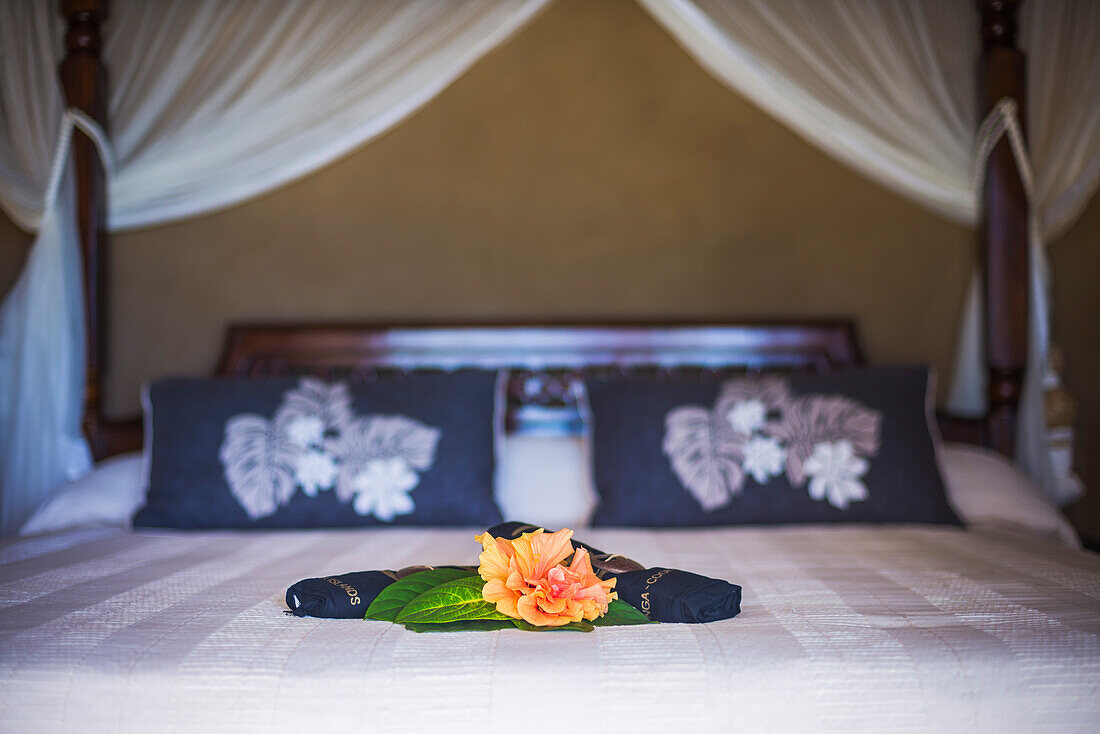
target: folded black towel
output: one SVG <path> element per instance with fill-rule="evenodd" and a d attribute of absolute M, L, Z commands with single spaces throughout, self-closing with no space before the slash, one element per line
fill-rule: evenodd
<path fill-rule="evenodd" d="M 607 554 L 584 543 L 573 540 L 574 548 L 583 547 L 590 553 L 593 567 L 602 578 L 614 577 L 619 598 L 637 608 L 652 620 L 660 622 L 703 623 L 730 618 L 739 614 L 742 592 L 741 587 L 720 579 L 714 579 L 681 570 L 662 568 L 644 568 L 635 561 L 615 554 Z M 499 524 L 488 530 L 491 536 L 513 539 L 524 533 L 539 529 L 539 526 L 512 521 Z"/>
<path fill-rule="evenodd" d="M 348 573 L 320 578 L 311 578 L 300 581 L 287 588 L 286 603 L 291 613 L 300 617 L 308 616 L 325 618 L 362 619 L 366 609 L 382 590 L 399 578 L 394 571 L 365 571 Z"/>
<path fill-rule="evenodd" d="M 620 598 L 641 611 L 652 620 L 660 622 L 705 623 L 734 617 L 739 613 L 742 593 L 741 587 L 720 579 L 715 579 L 680 570 L 663 568 L 652 568 L 613 575 L 618 580 L 615 589 Z"/>

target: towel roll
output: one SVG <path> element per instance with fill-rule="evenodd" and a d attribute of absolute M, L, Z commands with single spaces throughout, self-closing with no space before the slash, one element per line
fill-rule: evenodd
<path fill-rule="evenodd" d="M 635 607 L 652 620 L 660 622 L 705 623 L 734 617 L 739 613 L 742 593 L 741 587 L 724 580 L 711 578 L 681 570 L 656 567 L 613 575 L 617 580 L 616 588 L 619 598 Z"/>
<path fill-rule="evenodd" d="M 617 578 L 615 590 L 619 598 L 637 608 L 651 620 L 669 623 L 704 623 L 735 617 L 740 611 L 742 588 L 725 580 L 711 578 L 685 571 L 660 567 L 646 568 L 636 561 L 617 554 L 609 554 L 573 539 L 574 548 L 584 548 L 589 552 L 594 570 L 601 578 Z M 490 528 L 487 532 L 494 537 L 514 539 L 525 533 L 540 529 L 539 526 L 510 520 Z"/>
<path fill-rule="evenodd" d="M 363 619 L 366 609 L 382 590 L 398 579 L 396 571 L 383 571 L 354 572 L 318 578 L 311 578 L 299 581 L 286 590 L 286 603 L 291 614 L 301 617 L 307 616 L 325 618 L 352 619 Z"/>

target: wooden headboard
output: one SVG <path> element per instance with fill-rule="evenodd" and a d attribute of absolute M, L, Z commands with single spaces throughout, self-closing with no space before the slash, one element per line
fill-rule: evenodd
<path fill-rule="evenodd" d="M 302 371 L 317 373 L 384 368 L 401 369 L 503 368 L 524 371 L 583 371 L 602 368 L 625 370 L 643 368 L 715 368 L 832 370 L 862 365 L 853 325 L 848 320 L 810 323 L 717 323 L 687 322 L 578 324 L 392 325 L 346 324 L 238 325 L 230 328 L 217 374 L 227 377 L 267 377 Z"/>
<path fill-rule="evenodd" d="M 426 325 L 406 326 L 346 325 L 241 325 L 230 328 L 218 374 L 227 377 L 271 377 L 305 373 L 328 377 L 346 375 L 352 379 L 369 379 L 374 372 L 383 370 L 476 368 L 505 371 L 505 429 L 513 433 L 574 434 L 584 429 L 578 398 L 584 377 L 608 373 L 653 372 L 659 375 L 736 369 L 748 372 L 767 370 L 824 371 L 854 367 L 862 363 L 851 322 L 725 324 L 664 322 L 654 323 L 511 325 Z"/>
<path fill-rule="evenodd" d="M 471 365 L 519 369 L 508 388 L 510 397 L 529 407 L 570 389 L 569 370 L 648 364 L 656 368 L 715 367 L 826 369 L 855 365 L 860 360 L 850 324 L 789 324 L 632 325 L 393 327 L 353 326 L 237 327 L 231 331 L 221 370 L 222 374 L 269 374 L 298 365 L 312 369 L 373 369 L 378 367 Z M 1007 139 L 1001 140 L 987 161 L 978 242 L 984 270 L 985 333 L 989 411 L 980 421 L 940 417 L 944 437 L 985 444 L 1011 455 L 1027 349 L 1027 201 Z M 87 322 L 84 428 L 95 456 L 101 457 L 140 446 L 140 421 L 105 419 L 101 407 L 101 383 L 105 368 L 106 237 L 104 231 L 105 181 L 96 149 L 83 133 L 75 134 L 72 153 L 77 177 L 78 227 L 82 244 Z M 106 72 L 100 60 L 101 26 L 107 15 L 107 0 L 58 0 L 67 23 L 66 54 L 58 70 L 68 105 L 86 112 L 106 129 Z M 982 116 L 1004 97 L 1016 99 L 1021 120 L 1026 118 L 1023 53 L 1016 47 L 1017 0 L 976 0 L 981 22 L 981 53 L 978 69 Z M 541 374 L 549 366 L 560 368 L 557 373 Z"/>
<path fill-rule="evenodd" d="M 854 368 L 863 365 L 854 326 L 851 321 L 722 323 L 683 322 L 591 324 L 416 325 L 246 324 L 230 327 L 217 376 L 261 379 L 307 374 L 321 377 L 368 381 L 380 372 L 419 369 L 500 369 L 505 377 L 505 428 L 512 433 L 554 435 L 579 433 L 584 427 L 578 399 L 583 378 L 603 374 L 650 373 L 671 378 L 687 373 L 723 375 L 734 369 L 751 374 L 766 371 L 824 372 Z M 141 447 L 141 421 L 113 422 L 113 445 L 104 448 L 107 455 Z M 980 438 L 982 421 L 957 421 L 941 417 L 941 429 L 956 441 Z"/>

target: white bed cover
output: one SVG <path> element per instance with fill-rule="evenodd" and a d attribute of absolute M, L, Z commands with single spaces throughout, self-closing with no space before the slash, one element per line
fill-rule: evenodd
<path fill-rule="evenodd" d="M 297 579 L 354 570 L 477 561 L 473 531 L 406 529 L 264 533 L 150 532 L 88 529 L 23 539 L 0 548 L 0 732 L 295 732 L 567 732 L 577 729 L 613 732 L 804 731 L 1100 731 L 1100 557 L 1009 532 L 942 528 L 804 527 L 679 531 L 585 530 L 580 539 L 653 565 L 676 567 L 730 580 L 744 587 L 743 613 L 735 619 L 709 624 L 604 628 L 588 634 L 503 632 L 416 634 L 388 623 L 300 618 L 284 615 L 283 590 Z"/>

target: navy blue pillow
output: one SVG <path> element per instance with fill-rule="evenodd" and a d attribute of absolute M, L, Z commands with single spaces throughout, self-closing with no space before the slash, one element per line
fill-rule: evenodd
<path fill-rule="evenodd" d="M 147 503 L 133 518 L 136 527 L 207 528 L 299 528 L 390 525 L 454 525 L 486 527 L 502 520 L 492 499 L 494 415 L 497 374 L 483 371 L 380 373 L 372 381 L 324 381 L 310 377 L 268 380 L 170 378 L 151 385 L 147 399 L 147 425 L 151 426 L 151 460 Z"/>
<path fill-rule="evenodd" d="M 960 523 L 946 499 L 928 423 L 927 400 L 930 380 L 926 369 L 905 368 L 757 377 L 633 376 L 591 380 L 586 385 L 592 423 L 595 484 L 601 499 L 591 523 L 606 526 L 705 526 L 747 524 L 857 522 Z"/>

